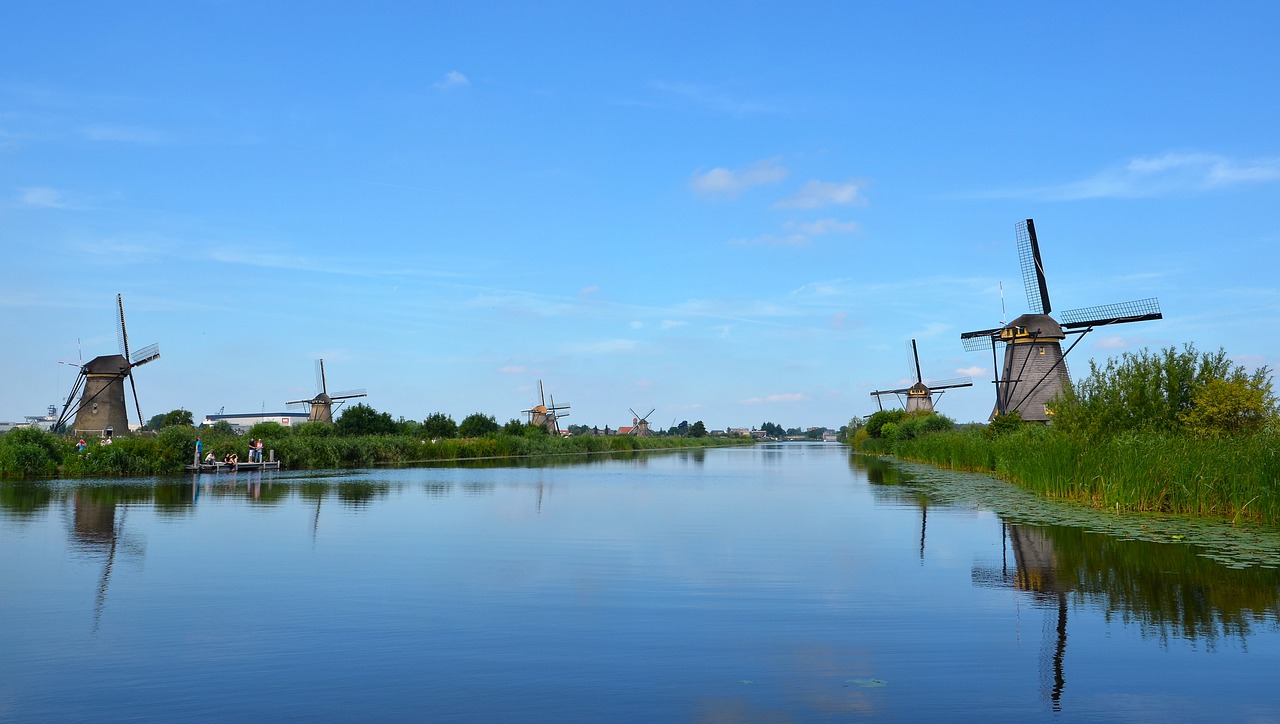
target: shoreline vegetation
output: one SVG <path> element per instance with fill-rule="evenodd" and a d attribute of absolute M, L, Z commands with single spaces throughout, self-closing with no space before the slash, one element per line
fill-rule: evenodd
<path fill-rule="evenodd" d="M 1225 352 L 1201 353 L 1189 344 L 1181 350 L 1172 347 L 1156 352 L 1128 353 L 1101 366 L 1091 362 L 1090 374 L 1052 403 L 1053 421 L 1047 425 L 1024 423 L 1015 415 L 997 416 L 988 425 L 957 425 L 942 415 L 884 411 L 850 422 L 848 440 L 857 453 L 892 456 L 945 469 L 991 474 L 1048 498 L 1077 502 L 1094 508 L 1125 513 L 1165 513 L 1280 526 L 1280 421 L 1269 368 L 1249 372 L 1228 362 Z"/>
<path fill-rule="evenodd" d="M 406 465 L 503 459 L 524 460 L 557 456 L 662 451 L 753 444 L 751 438 L 658 436 L 651 437 L 578 435 L 561 438 L 534 426 L 520 425 L 491 429 L 471 437 L 427 437 L 420 428 L 410 431 L 344 433 L 338 424 L 308 423 L 291 430 L 275 423 L 261 423 L 242 436 L 227 426 L 197 429 L 188 425 L 165 426 L 158 434 L 118 436 L 108 446 L 95 443 L 78 452 L 75 439 L 35 429 L 17 429 L 0 436 L 0 478 L 115 477 L 181 474 L 195 460 L 196 442 L 200 438 L 202 454 L 212 453 L 218 461 L 231 452 L 246 461 L 250 440 L 263 439 L 264 460 L 273 454 L 286 470 L 344 469 L 390 465 Z"/>

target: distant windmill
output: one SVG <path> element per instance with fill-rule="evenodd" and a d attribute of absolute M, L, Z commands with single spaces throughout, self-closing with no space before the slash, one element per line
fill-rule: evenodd
<path fill-rule="evenodd" d="M 127 377 L 132 392 L 140 426 L 145 423 L 139 403 L 132 369 L 160 358 L 158 344 L 148 345 L 135 353 L 130 350 L 121 294 L 117 294 L 117 336 L 120 354 L 99 356 L 80 366 L 80 373 L 53 429 L 59 429 L 74 415 L 73 429 L 79 433 L 97 433 L 104 436 L 117 433 L 128 434 L 127 406 L 124 383 Z"/>
<path fill-rule="evenodd" d="M 551 402 L 550 406 L 546 404 L 547 397 L 544 393 L 543 383 L 539 379 L 539 404 L 531 408 L 522 411 L 527 417 L 529 423 L 543 427 L 549 432 L 559 435 L 560 431 L 558 420 L 563 417 L 567 417 L 569 413 L 560 411 L 571 409 L 569 404 L 557 405 L 554 400 L 554 396 L 550 396 Z"/>
<path fill-rule="evenodd" d="M 309 399 L 290 401 L 287 405 L 309 405 L 309 422 L 320 422 L 333 423 L 333 416 L 334 402 L 338 402 L 339 407 L 348 399 L 368 396 L 365 389 L 349 390 L 330 395 L 327 392 L 327 385 L 323 359 L 317 359 L 316 364 L 316 384 L 317 394 Z"/>
<path fill-rule="evenodd" d="M 907 397 L 906 412 L 930 411 L 934 409 L 933 394 L 936 390 L 939 394 L 948 389 L 972 386 L 972 380 L 967 377 L 937 381 L 926 385 L 923 380 L 921 373 L 916 340 L 912 339 L 910 345 L 916 382 L 909 387 L 889 390 L 879 390 L 871 392 L 871 396 L 876 397 L 877 403 L 882 411 L 881 395 L 897 395 L 905 393 Z"/>
<path fill-rule="evenodd" d="M 1047 422 L 1050 418 L 1048 403 L 1063 392 L 1070 383 L 1065 357 L 1087 333 L 1099 326 L 1162 319 L 1158 299 L 1150 298 L 1060 312 L 1061 324 L 1049 316 L 1051 306 L 1033 219 L 1027 219 L 1015 225 L 1020 264 L 1030 312 L 1001 327 L 962 333 L 961 338 L 967 350 L 992 350 L 997 398 L 992 416 L 1017 411 L 1023 420 Z M 995 347 L 997 340 L 1006 344 L 1003 365 L 997 365 Z M 1081 335 L 1063 352 L 1061 345 L 1067 334 Z"/>
<path fill-rule="evenodd" d="M 649 422 L 647 418 L 652 415 L 656 408 L 651 409 L 646 415 L 640 416 L 634 409 L 628 408 L 633 416 L 633 426 L 628 434 L 641 437 L 647 437 L 652 435 Z"/>

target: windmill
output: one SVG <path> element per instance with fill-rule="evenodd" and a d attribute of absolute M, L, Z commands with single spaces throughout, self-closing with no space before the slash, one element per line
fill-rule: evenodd
<path fill-rule="evenodd" d="M 1048 315 L 1052 311 L 1033 219 L 1015 224 L 1019 260 L 1030 311 L 1002 327 L 962 333 L 961 338 L 966 349 L 973 351 L 992 349 L 997 401 L 991 417 L 1017 411 L 1023 420 L 1046 422 L 1050 419 L 1049 402 L 1063 392 L 1070 383 L 1065 358 L 1086 334 L 1098 326 L 1162 319 L 1158 299 L 1150 298 L 1060 312 L 1061 323 Z M 996 341 L 1006 345 L 1003 366 L 996 363 Z M 1080 335 L 1064 352 L 1061 344 L 1068 334 Z"/>
<path fill-rule="evenodd" d="M 318 422 L 333 423 L 333 416 L 334 402 L 337 401 L 339 407 L 348 399 L 368 396 L 365 389 L 349 390 L 330 395 L 327 392 L 327 382 L 324 369 L 324 360 L 319 358 L 316 362 L 316 395 L 309 399 L 290 401 L 287 405 L 309 405 L 309 422 Z"/>
<path fill-rule="evenodd" d="M 640 437 L 647 437 L 652 435 L 649 423 L 647 418 L 652 415 L 656 408 L 651 409 L 646 415 L 640 416 L 634 409 L 628 408 L 633 416 L 633 425 L 628 434 Z"/>
<path fill-rule="evenodd" d="M 567 417 L 569 413 L 560 411 L 570 409 L 569 404 L 557 405 L 554 400 L 554 396 L 550 396 L 551 402 L 550 407 L 546 403 L 547 397 L 544 393 L 543 382 L 538 380 L 540 404 L 521 412 L 527 415 L 528 423 L 544 427 L 549 433 L 560 434 L 558 419 L 562 417 Z"/>
<path fill-rule="evenodd" d="M 160 358 L 158 344 L 149 345 L 135 352 L 130 349 L 121 294 L 117 294 L 117 339 L 121 354 L 99 356 L 80 366 L 80 372 L 53 429 L 59 429 L 74 415 L 74 430 L 80 433 L 96 433 L 105 437 L 117 432 L 128 433 L 127 406 L 124 383 L 127 377 L 132 392 L 140 426 L 146 422 L 141 412 L 132 369 Z"/>
<path fill-rule="evenodd" d="M 933 411 L 934 407 L 933 394 L 936 390 L 939 394 L 948 389 L 973 386 L 970 378 L 957 378 L 933 382 L 926 385 L 923 381 L 921 373 L 916 340 L 912 339 L 910 345 L 916 382 L 909 387 L 889 390 L 879 390 L 871 392 L 871 396 L 876 397 L 878 405 L 882 411 L 881 396 L 890 394 L 899 395 L 904 393 L 908 396 L 905 409 L 909 413 L 919 411 Z"/>

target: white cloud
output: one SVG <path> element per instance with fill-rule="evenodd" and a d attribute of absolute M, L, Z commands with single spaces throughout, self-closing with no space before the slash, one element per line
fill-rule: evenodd
<path fill-rule="evenodd" d="M 956 369 L 956 373 L 967 376 L 974 377 L 985 375 L 985 368 L 978 366 L 971 366 Z"/>
<path fill-rule="evenodd" d="M 735 245 L 803 246 L 810 243 L 814 237 L 831 234 L 848 234 L 858 232 L 861 228 L 857 222 L 847 222 L 834 219 L 822 219 L 814 221 L 802 222 L 789 221 L 783 224 L 783 234 L 768 233 L 749 239 L 735 239 L 728 242 Z"/>
<path fill-rule="evenodd" d="M 444 75 L 442 79 L 433 84 L 434 89 L 443 91 L 461 87 L 465 87 L 470 85 L 470 80 L 463 74 L 455 70 L 452 70 Z"/>
<path fill-rule="evenodd" d="M 799 393 L 781 393 L 777 394 L 773 394 L 763 397 L 757 397 L 740 400 L 741 404 L 762 404 L 767 402 L 778 403 L 792 403 L 808 401 L 810 398 L 806 395 Z"/>
<path fill-rule="evenodd" d="M 502 374 L 517 375 L 521 375 L 526 374 L 527 368 L 523 366 L 513 365 L 502 366 L 498 371 Z"/>
<path fill-rule="evenodd" d="M 809 181 L 794 194 L 776 203 L 773 208 L 802 208 L 809 209 L 837 205 L 846 205 L 865 202 L 861 195 L 861 189 L 867 184 L 863 181 L 852 180 L 844 182 Z"/>
<path fill-rule="evenodd" d="M 1089 178 L 1056 186 L 992 192 L 986 196 L 1056 201 L 1065 201 L 1102 198 L 1144 198 L 1202 193 L 1234 186 L 1280 181 L 1280 158 L 1266 158 L 1235 160 L 1218 154 L 1200 153 L 1167 153 L 1160 156 L 1133 159 L 1101 171 Z"/>
<path fill-rule="evenodd" d="M 787 170 L 772 159 L 765 159 L 738 169 L 730 169 L 717 167 L 705 172 L 695 172 L 690 183 L 692 188 L 696 193 L 712 196 L 735 197 L 744 191 L 750 188 L 783 180 L 787 175 Z"/>
<path fill-rule="evenodd" d="M 687 322 L 679 320 L 663 320 L 660 325 L 660 329 L 666 330 L 667 329 L 671 329 L 686 326 Z"/>
<path fill-rule="evenodd" d="M 55 189 L 46 187 L 31 187 L 22 190 L 19 196 L 19 200 L 22 205 L 40 208 L 69 208 L 69 204 L 62 193 Z"/>
<path fill-rule="evenodd" d="M 724 91 L 688 83 L 659 81 L 651 84 L 656 90 L 714 111 L 739 115 L 778 112 L 779 108 L 763 102 L 736 97 Z"/>
<path fill-rule="evenodd" d="M 634 340 L 618 339 L 594 342 L 570 344 L 566 346 L 569 353 L 586 354 L 607 354 L 633 351 L 638 345 Z"/>
<path fill-rule="evenodd" d="M 116 142 L 143 144 L 157 144 L 164 143 L 167 139 L 164 134 L 154 130 L 140 127 L 97 125 L 84 128 L 82 132 L 86 139 L 93 141 Z"/>

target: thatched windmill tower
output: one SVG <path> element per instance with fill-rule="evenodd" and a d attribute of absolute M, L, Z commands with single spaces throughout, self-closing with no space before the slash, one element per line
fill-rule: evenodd
<path fill-rule="evenodd" d="M 333 395 L 327 394 L 327 382 L 325 374 L 323 359 L 317 359 L 316 364 L 316 395 L 309 399 L 290 401 L 286 405 L 309 405 L 309 413 L 308 422 L 319 422 L 332 423 L 334 404 L 336 401 L 339 407 L 348 399 L 368 396 L 365 388 L 340 392 Z"/>
<path fill-rule="evenodd" d="M 139 405 L 133 369 L 160 358 L 159 345 L 153 344 L 134 352 L 130 349 L 121 295 L 117 294 L 117 336 L 120 354 L 99 356 L 80 366 L 80 373 L 53 429 L 60 429 L 74 416 L 73 430 L 80 434 L 97 434 L 101 436 L 129 433 L 125 384 L 127 378 L 134 398 L 139 424 L 145 424 Z"/>
<path fill-rule="evenodd" d="M 876 397 L 878 405 L 882 411 L 881 396 L 891 394 L 897 395 L 907 394 L 905 409 L 908 413 L 920 411 L 934 411 L 933 392 L 941 394 L 948 389 L 972 386 L 972 381 L 968 377 L 942 380 L 925 384 L 921 372 L 916 341 L 912 339 L 910 345 L 916 382 L 909 387 L 886 390 L 878 390 L 871 392 L 871 396 Z"/>
<path fill-rule="evenodd" d="M 649 422 L 648 417 L 652 415 L 656 408 L 651 409 L 646 415 L 640 416 L 634 409 L 628 408 L 633 416 L 633 425 L 628 434 L 640 437 L 648 437 L 652 435 Z"/>
<path fill-rule="evenodd" d="M 1023 420 L 1046 422 L 1051 418 L 1049 402 L 1063 393 L 1070 382 L 1064 358 L 1086 334 L 1098 326 L 1162 319 L 1158 300 L 1153 298 L 1060 312 L 1061 323 L 1049 316 L 1051 306 L 1033 219 L 1026 219 L 1015 226 L 1020 264 L 1030 311 L 1002 327 L 962 333 L 961 338 L 967 350 L 991 349 L 996 372 L 997 401 L 991 416 L 1017 411 Z M 1003 366 L 996 362 L 996 341 L 1005 345 Z M 1061 344 L 1068 334 L 1081 335 L 1064 351 Z"/>
<path fill-rule="evenodd" d="M 571 408 L 568 404 L 557 405 L 554 400 L 554 396 L 550 396 L 551 402 L 550 406 L 546 404 L 547 397 L 544 393 L 543 383 L 539 379 L 539 404 L 529 409 L 522 410 L 522 413 L 527 415 L 528 423 L 544 427 L 549 433 L 560 434 L 560 428 L 557 420 L 562 417 L 568 417 L 568 412 L 562 412 Z"/>

